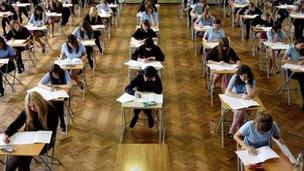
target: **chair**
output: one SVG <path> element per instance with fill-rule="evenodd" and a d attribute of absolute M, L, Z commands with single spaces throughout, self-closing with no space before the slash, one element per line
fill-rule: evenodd
<path fill-rule="evenodd" d="M 9 85 L 11 87 L 12 91 L 12 93 L 16 92 L 15 87 L 16 79 L 17 81 L 20 85 L 22 85 L 21 81 L 16 77 L 16 69 L 17 65 L 15 60 L 13 58 L 11 59 L 14 63 L 14 65 L 15 69 L 12 72 L 13 72 L 12 75 L 10 71 L 9 73 L 8 71 L 8 67 L 6 67 L 6 72 L 2 73 L 3 78 L 4 88 L 6 91 L 6 86 Z M 8 77 L 12 77 L 13 80 L 10 82 L 8 78 Z M 6 95 L 5 91 L 6 92 L 5 90 L 4 93 L 4 100 L 6 96 Z"/>

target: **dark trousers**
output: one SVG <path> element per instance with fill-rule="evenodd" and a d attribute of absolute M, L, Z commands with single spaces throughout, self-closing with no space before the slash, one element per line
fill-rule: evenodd
<path fill-rule="evenodd" d="M 304 20 L 300 19 L 296 19 L 293 21 L 294 27 L 294 35 L 297 40 L 301 38 L 302 38 L 303 34 L 304 24 Z"/>
<path fill-rule="evenodd" d="M 27 7 L 20 7 L 19 10 L 19 18 L 21 24 L 22 22 L 22 12 L 28 19 L 28 11 Z"/>
<path fill-rule="evenodd" d="M 70 8 L 63 8 L 62 15 L 62 19 L 61 24 L 65 25 L 68 21 L 71 13 Z"/>
<path fill-rule="evenodd" d="M 9 63 L 4 65 L 0 68 L 1 72 L 0 73 L 0 93 L 3 93 L 4 92 L 3 83 L 3 77 L 2 73 L 8 73 L 14 70 L 15 68 L 14 62 L 13 61 L 9 61 Z"/>
<path fill-rule="evenodd" d="M 93 68 L 93 61 L 92 57 L 93 53 L 93 47 L 89 46 L 84 47 L 86 48 L 86 50 L 88 62 L 91 68 Z"/>
<path fill-rule="evenodd" d="M 244 21 L 246 33 L 246 39 L 249 39 L 250 33 L 250 28 L 252 21 L 253 20 L 249 20 L 248 19 L 244 20 Z"/>
<path fill-rule="evenodd" d="M 22 70 L 23 69 L 24 71 L 24 66 L 21 53 L 26 49 L 23 47 L 17 47 L 15 48 L 16 50 L 16 61 L 18 69 L 18 70 Z"/>
<path fill-rule="evenodd" d="M 139 109 L 134 109 L 134 117 L 138 118 L 138 116 L 142 110 L 148 117 L 152 117 L 152 110 L 146 110 L 148 109 L 143 110 Z"/>
<path fill-rule="evenodd" d="M 102 54 L 102 51 L 104 50 L 102 50 L 100 42 L 99 37 L 95 37 L 95 41 L 96 45 L 98 48 L 101 54 Z"/>
<path fill-rule="evenodd" d="M 60 125 L 61 128 L 65 128 L 66 126 L 64 120 L 64 102 L 62 101 L 52 101 L 52 103 L 56 109 L 58 113 L 59 117 Z"/>
<path fill-rule="evenodd" d="M 2 28 L 5 35 L 6 33 L 6 26 L 10 24 L 10 22 L 9 18 L 2 18 Z"/>

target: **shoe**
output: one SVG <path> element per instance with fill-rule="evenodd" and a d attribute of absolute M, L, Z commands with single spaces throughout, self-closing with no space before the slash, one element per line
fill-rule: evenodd
<path fill-rule="evenodd" d="M 138 119 L 139 118 L 134 116 L 131 121 L 130 124 L 130 128 L 134 128 L 135 125 Z"/>
<path fill-rule="evenodd" d="M 60 126 L 60 128 L 62 132 L 66 132 L 66 127 L 65 126 L 63 127 Z"/>
<path fill-rule="evenodd" d="M 152 116 L 148 117 L 148 122 L 149 128 L 152 128 L 154 125 L 154 120 Z"/>
<path fill-rule="evenodd" d="M 233 138 L 233 134 L 232 133 L 228 133 L 228 137 L 231 138 Z"/>

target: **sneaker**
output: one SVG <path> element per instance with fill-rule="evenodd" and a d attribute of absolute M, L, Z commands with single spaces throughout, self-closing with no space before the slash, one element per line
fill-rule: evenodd
<path fill-rule="evenodd" d="M 233 134 L 232 133 L 228 133 L 228 137 L 231 138 L 233 138 Z"/>
<path fill-rule="evenodd" d="M 66 132 L 66 127 L 64 126 L 65 127 L 60 126 L 60 128 L 62 132 Z"/>
<path fill-rule="evenodd" d="M 135 125 L 138 119 L 138 117 L 133 117 L 130 123 L 130 128 L 134 128 Z"/>
<path fill-rule="evenodd" d="M 148 122 L 149 128 L 152 128 L 154 125 L 154 120 L 152 116 L 150 117 L 148 117 Z"/>

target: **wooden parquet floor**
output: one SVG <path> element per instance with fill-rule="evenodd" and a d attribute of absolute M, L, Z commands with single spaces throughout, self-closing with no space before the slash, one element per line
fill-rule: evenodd
<path fill-rule="evenodd" d="M 223 151 L 220 147 L 220 134 L 210 135 L 208 123 L 212 120 L 219 121 L 220 107 L 218 98 L 215 99 L 215 105 L 212 109 L 205 87 L 205 82 L 202 76 L 200 57 L 194 56 L 193 45 L 186 24 L 186 18 L 180 18 L 177 4 L 161 4 L 160 45 L 166 56 L 163 80 L 165 101 L 164 108 L 166 133 L 166 141 L 168 145 L 171 170 L 183 170 L 188 171 L 203 170 L 236 170 L 235 141 L 226 138 L 226 147 Z M 55 170 L 73 170 L 77 171 L 88 170 L 114 170 L 115 160 L 120 131 L 120 104 L 114 100 L 122 94 L 124 86 L 128 83 L 127 67 L 122 64 L 129 58 L 129 40 L 134 30 L 137 5 L 125 5 L 123 9 L 118 28 L 113 28 L 113 36 L 111 40 L 107 40 L 107 50 L 105 55 L 101 56 L 97 51 L 98 68 L 95 76 L 89 69 L 87 76 L 90 91 L 82 103 L 80 91 L 75 85 L 72 90 L 72 106 L 75 112 L 75 124 L 70 126 L 68 138 L 64 139 L 64 134 L 58 131 L 55 155 L 62 162 L 64 166 L 57 166 Z M 234 47 L 244 63 L 252 66 L 257 82 L 257 92 L 267 110 L 272 113 L 282 132 L 282 137 L 295 155 L 304 148 L 304 123 L 304 114 L 298 106 L 302 103 L 297 95 L 294 105 L 289 108 L 284 97 L 279 95 L 276 90 L 280 84 L 282 77 L 278 75 L 274 76 L 267 80 L 265 74 L 258 70 L 258 57 L 251 57 L 250 42 L 240 42 L 240 28 L 232 29 L 227 21 L 224 21 L 225 32 L 231 39 Z M 47 70 L 53 59 L 59 55 L 61 45 L 64 41 L 64 37 L 50 39 L 53 50 L 44 55 L 39 52 L 39 64 L 36 68 L 28 67 L 25 73 L 19 76 L 23 82 L 23 86 L 17 86 L 17 93 L 9 94 L 6 103 L 0 102 L 0 131 L 2 132 L 15 117 L 22 108 L 25 90 L 35 86 Z M 126 143 L 157 143 L 157 134 L 153 129 L 149 129 L 145 120 L 137 124 L 133 134 L 127 132 Z M 66 34 L 71 32 L 76 26 L 64 28 Z M 213 13 L 220 17 L 219 10 L 213 6 Z M 77 18 L 75 22 L 79 22 L 82 18 Z M 225 129 L 228 131 L 228 125 Z"/>

